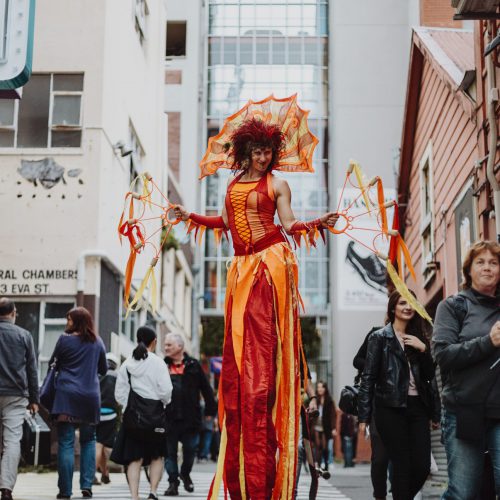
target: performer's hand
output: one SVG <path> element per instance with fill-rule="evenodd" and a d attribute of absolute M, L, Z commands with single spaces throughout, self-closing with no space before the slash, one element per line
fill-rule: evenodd
<path fill-rule="evenodd" d="M 173 209 L 175 214 L 176 218 L 181 220 L 184 221 L 188 220 L 189 218 L 190 213 L 181 205 L 175 205 Z"/>
<path fill-rule="evenodd" d="M 336 223 L 338 220 L 339 216 L 337 213 L 333 212 L 329 212 L 320 217 L 320 220 L 324 226 L 334 227 Z"/>
<path fill-rule="evenodd" d="M 337 435 L 337 433 L 336 429 L 333 429 L 332 432 L 332 436 L 334 439 Z"/>
<path fill-rule="evenodd" d="M 364 436 L 366 432 L 366 423 L 359 423 L 359 432 L 363 434 Z"/>

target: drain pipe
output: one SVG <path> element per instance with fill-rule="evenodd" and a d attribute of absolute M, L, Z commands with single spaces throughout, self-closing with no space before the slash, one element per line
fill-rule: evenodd
<path fill-rule="evenodd" d="M 498 129 L 495 109 L 499 99 L 499 91 L 496 87 L 495 68 L 493 57 L 497 51 L 493 51 L 486 56 L 488 91 L 488 99 L 487 116 L 489 124 L 488 153 L 487 167 L 486 172 L 489 183 L 493 192 L 493 201 L 495 213 L 495 221 L 497 242 L 500 242 L 500 185 L 497 179 L 494 171 L 497 148 L 497 141 Z M 488 33 L 491 41 L 493 27 L 490 22 Z"/>
<path fill-rule="evenodd" d="M 112 271 L 122 277 L 122 273 L 110 259 L 108 255 L 102 250 L 86 250 L 80 254 L 78 258 L 77 269 L 77 306 L 83 306 L 83 302 L 85 286 L 85 276 L 86 266 L 85 266 L 87 258 L 98 258 L 106 263 L 106 264 Z"/>

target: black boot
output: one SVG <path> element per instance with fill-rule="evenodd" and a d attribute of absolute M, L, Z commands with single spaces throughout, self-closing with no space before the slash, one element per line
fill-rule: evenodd
<path fill-rule="evenodd" d="M 193 492 L 194 490 L 194 485 L 191 479 L 189 474 L 185 475 L 182 474 L 179 476 L 183 483 L 184 489 L 188 492 Z"/>
<path fill-rule="evenodd" d="M 169 482 L 169 486 L 165 492 L 164 493 L 165 496 L 177 496 L 179 495 L 178 488 L 179 484 L 180 484 L 178 480 L 174 481 Z"/>

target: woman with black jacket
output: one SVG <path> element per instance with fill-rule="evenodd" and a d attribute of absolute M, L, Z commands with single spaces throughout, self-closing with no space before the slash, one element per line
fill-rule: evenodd
<path fill-rule="evenodd" d="M 430 470 L 430 419 L 437 426 L 440 416 L 439 398 L 433 386 L 435 368 L 430 352 L 429 343 L 424 333 L 421 319 L 416 314 L 406 299 L 400 295 L 398 291 L 394 291 L 389 298 L 387 316 L 389 321 L 385 327 L 371 334 L 369 338 L 366 360 L 359 393 L 359 414 L 360 430 L 363 432 L 370 421 L 373 402 L 375 406 L 375 423 L 393 465 L 392 495 L 394 500 L 412 500 L 424 484 Z"/>

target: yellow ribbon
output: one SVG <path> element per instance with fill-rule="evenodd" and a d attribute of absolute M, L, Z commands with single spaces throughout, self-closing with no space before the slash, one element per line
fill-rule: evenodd
<path fill-rule="evenodd" d="M 425 309 L 412 294 L 408 289 L 405 283 L 401 279 L 398 275 L 395 269 L 389 259 L 386 261 L 388 273 L 397 290 L 400 294 L 411 306 L 420 316 L 426 320 L 432 325 L 432 320 L 431 318 Z"/>

